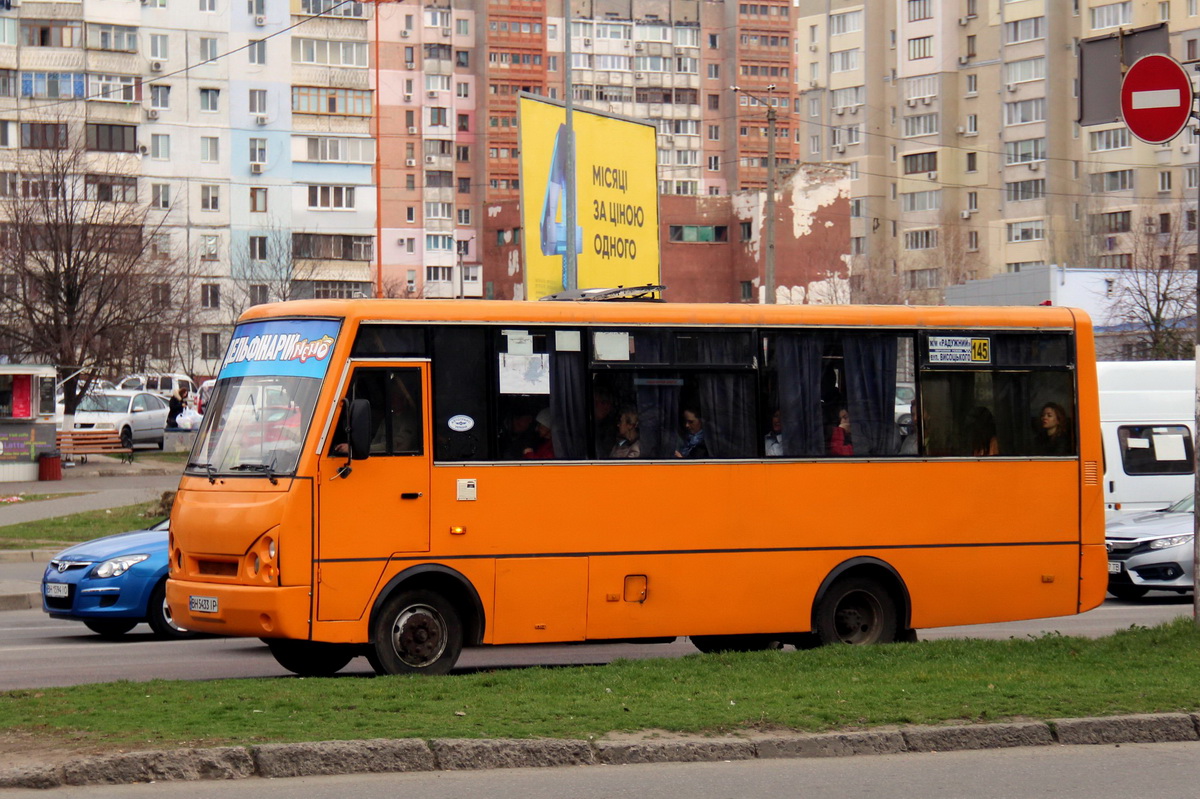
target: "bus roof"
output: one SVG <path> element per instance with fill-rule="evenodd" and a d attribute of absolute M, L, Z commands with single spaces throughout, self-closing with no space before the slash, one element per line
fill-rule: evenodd
<path fill-rule="evenodd" d="M 555 324 L 640 324 L 758 326 L 824 326 L 986 328 L 1045 328 L 1068 329 L 1091 326 L 1090 320 L 1082 310 L 1062 307 L 1020 306 L 989 307 L 980 306 L 816 305 L 550 302 L 457 300 L 352 299 L 348 300 L 302 300 L 253 306 L 242 315 L 241 321 L 269 318 L 302 316 L 343 318 L 350 321 Z"/>

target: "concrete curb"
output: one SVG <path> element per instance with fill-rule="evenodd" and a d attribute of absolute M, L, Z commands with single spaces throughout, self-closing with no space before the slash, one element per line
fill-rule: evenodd
<path fill-rule="evenodd" d="M 41 597 L 39 592 L 35 592 L 4 594 L 0 595 L 0 611 L 19 610 L 41 608 Z"/>
<path fill-rule="evenodd" d="M 974 725 L 940 726 L 823 734 L 766 735 L 743 738 L 687 738 L 625 742 L 542 739 L 529 740 L 419 739 L 338 741 L 235 747 L 146 751 L 74 759 L 55 766 L 29 767 L 0 771 L 0 788 L 38 788 L 192 780 L 295 777 L 342 774 L 631 764 L 636 763 L 699 762 L 776 758 L 835 757 L 1054 745 L 1097 745 L 1200 740 L 1200 714 L 1173 713 Z"/>

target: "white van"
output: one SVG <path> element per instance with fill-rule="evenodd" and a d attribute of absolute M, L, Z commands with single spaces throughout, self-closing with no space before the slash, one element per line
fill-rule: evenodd
<path fill-rule="evenodd" d="M 1193 491 L 1193 446 L 1196 409 L 1195 380 L 1196 374 L 1194 361 L 1101 362 L 1097 366 L 1102 437 L 1105 457 L 1105 486 L 1106 507 L 1110 510 L 1155 510 L 1172 504 Z"/>

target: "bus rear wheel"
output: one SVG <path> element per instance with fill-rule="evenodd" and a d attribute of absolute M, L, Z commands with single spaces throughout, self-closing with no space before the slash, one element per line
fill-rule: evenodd
<path fill-rule="evenodd" d="M 831 585 L 818 605 L 815 615 L 815 631 L 821 643 L 825 645 L 839 643 L 858 645 L 894 642 L 899 632 L 896 602 L 891 593 L 875 580 L 861 577 L 852 577 L 838 581 Z"/>
<path fill-rule="evenodd" d="M 273 656 L 282 667 L 293 673 L 303 677 L 323 677 L 332 676 L 346 666 L 358 653 L 352 646 L 291 639 L 267 639 L 266 642 Z"/>
<path fill-rule="evenodd" d="M 402 591 L 388 600 L 372 622 L 372 643 L 368 651 L 368 658 L 377 674 L 446 674 L 452 669 L 461 652 L 463 641 L 462 625 L 455 607 L 440 594 L 427 590 Z"/>
<path fill-rule="evenodd" d="M 719 652 L 745 652 L 771 650 L 777 650 L 782 648 L 783 643 L 775 636 L 763 634 L 745 634 L 741 635 L 722 635 L 690 636 L 691 643 L 701 652 L 708 654 Z"/>

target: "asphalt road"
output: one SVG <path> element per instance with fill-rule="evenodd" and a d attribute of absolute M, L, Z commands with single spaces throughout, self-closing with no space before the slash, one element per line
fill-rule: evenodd
<path fill-rule="evenodd" d="M 184 641 L 160 641 L 143 624 L 117 642 L 103 640 L 78 623 L 52 620 L 39 610 L 0 612 L 0 690 L 47 687 L 120 680 L 181 679 L 199 680 L 228 678 L 284 676 L 290 674 L 277 665 L 263 644 L 256 639 L 209 638 Z M 1112 600 L 1086 614 L 1058 618 L 920 631 L 920 638 L 967 637 L 998 638 L 1034 636 L 1049 632 L 1096 637 L 1136 624 L 1148 627 L 1180 615 L 1192 615 L 1191 597 L 1162 594 L 1131 602 Z M 603 664 L 618 658 L 643 658 L 680 656 L 697 651 L 684 638 L 668 645 L 558 645 L 493 647 L 465 650 L 457 670 L 533 666 Z M 342 674 L 371 674 L 365 658 L 355 659 Z"/>
<path fill-rule="evenodd" d="M 842 799 L 852 797 L 891 799 L 1008 799 L 1047 796 L 1056 799 L 1095 799 L 1099 797 L 1191 797 L 1200 783 L 1200 743 L 1161 743 L 1112 746 L 1055 746 L 942 753 L 721 762 L 361 775 L 287 779 L 165 783 L 30 790 L 0 790 L 0 797 L 46 797 L 50 799 L 110 799 L 121 798 L 256 799 L 266 794 L 276 799 L 363 799 L 488 797 L 492 799 L 597 799 L 687 796 L 691 799 L 776 796 L 809 799 Z"/>

